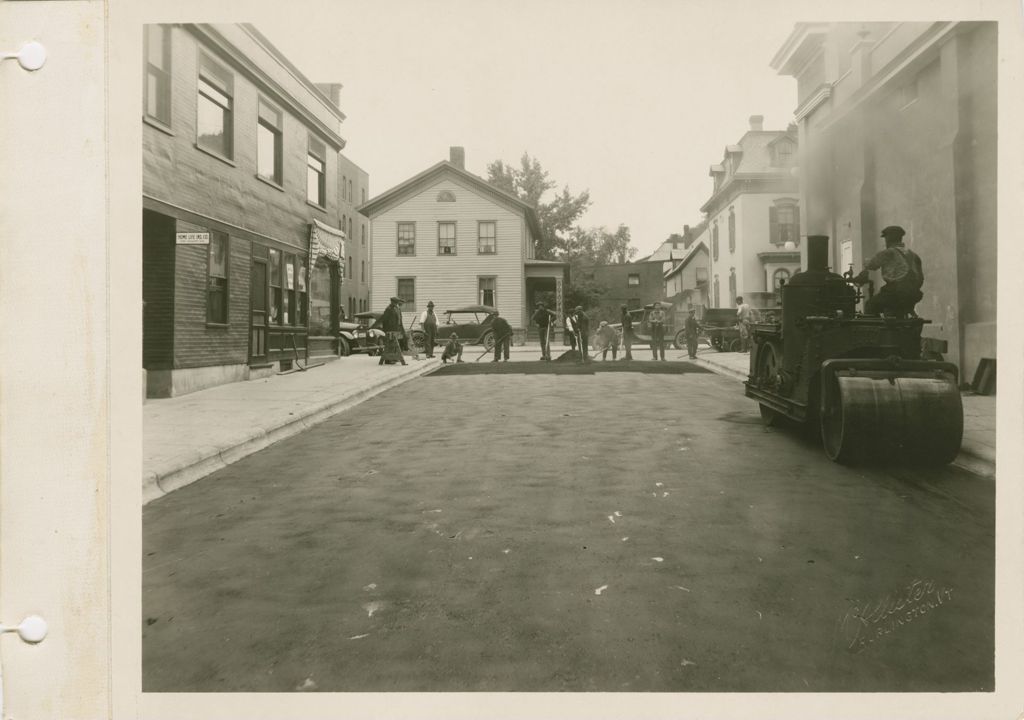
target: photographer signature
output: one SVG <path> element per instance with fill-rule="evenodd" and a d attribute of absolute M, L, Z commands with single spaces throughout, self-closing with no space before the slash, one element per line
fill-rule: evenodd
<path fill-rule="evenodd" d="M 953 589 L 949 587 L 938 586 L 931 580 L 915 580 L 902 589 L 888 595 L 873 604 L 856 601 L 840 620 L 838 631 L 844 639 L 847 650 L 857 653 L 861 652 L 877 641 L 898 631 L 901 627 L 919 619 L 950 601 Z"/>

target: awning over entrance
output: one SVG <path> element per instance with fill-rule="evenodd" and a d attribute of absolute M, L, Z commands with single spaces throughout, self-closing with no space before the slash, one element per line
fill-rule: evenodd
<path fill-rule="evenodd" d="M 340 267 L 344 270 L 344 242 L 347 236 L 343 231 L 331 227 L 313 218 L 310 228 L 310 266 L 315 266 L 318 260 L 322 258 L 338 263 Z"/>

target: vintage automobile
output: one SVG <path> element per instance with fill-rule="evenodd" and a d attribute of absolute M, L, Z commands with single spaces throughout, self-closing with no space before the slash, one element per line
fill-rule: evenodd
<path fill-rule="evenodd" d="M 375 356 L 382 347 L 385 333 L 375 326 L 382 313 L 374 311 L 367 311 L 354 314 L 355 322 L 343 321 L 339 322 L 339 354 L 346 357 L 352 353 L 364 352 Z"/>
<path fill-rule="evenodd" d="M 640 345 L 649 344 L 651 340 L 651 332 L 648 317 L 654 306 L 653 302 L 642 307 L 629 311 L 633 321 L 634 345 Z M 661 303 L 666 315 L 665 330 L 664 336 L 666 343 L 671 342 L 676 349 L 682 349 L 686 347 L 685 333 L 682 328 L 676 330 L 673 308 L 669 302 Z M 619 334 L 621 339 L 621 323 L 616 323 L 611 325 Z"/>
<path fill-rule="evenodd" d="M 453 332 L 457 334 L 459 340 L 464 344 L 477 344 L 489 349 L 493 348 L 495 337 L 491 328 L 494 316 L 498 311 L 493 307 L 481 305 L 473 305 L 464 307 L 446 310 L 443 319 L 439 316 L 438 328 L 435 342 L 439 345 L 444 344 Z M 425 348 L 425 334 L 417 319 L 413 324 L 411 335 L 413 346 L 421 353 Z"/>

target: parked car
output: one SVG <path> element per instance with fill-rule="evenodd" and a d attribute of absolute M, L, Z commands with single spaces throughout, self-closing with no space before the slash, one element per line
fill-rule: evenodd
<path fill-rule="evenodd" d="M 365 311 L 354 315 L 355 322 L 343 321 L 339 322 L 340 337 L 339 342 L 340 348 L 339 355 L 346 356 L 354 352 L 364 352 L 374 356 L 379 352 L 383 345 L 384 332 L 375 326 L 383 313 L 374 311 Z"/>
<path fill-rule="evenodd" d="M 439 319 L 437 334 L 435 340 L 437 344 L 444 344 L 454 331 L 461 343 L 482 345 L 488 349 L 492 349 L 495 341 L 492 326 L 495 315 L 498 311 L 493 307 L 481 305 L 473 305 L 444 311 L 444 320 Z M 414 347 L 419 351 L 425 350 L 425 334 L 417 319 L 413 326 L 411 336 Z"/>
<path fill-rule="evenodd" d="M 633 326 L 634 344 L 649 344 L 651 340 L 651 331 L 648 319 L 650 313 L 654 307 L 654 302 L 643 307 L 628 311 L 632 318 Z M 676 349 L 682 349 L 686 347 L 685 332 L 682 328 L 676 330 L 673 308 L 670 303 L 661 303 L 666 315 L 665 330 L 664 335 L 666 342 L 671 342 Z M 621 338 L 622 329 L 620 323 L 616 323 L 610 326 L 615 328 Z"/>

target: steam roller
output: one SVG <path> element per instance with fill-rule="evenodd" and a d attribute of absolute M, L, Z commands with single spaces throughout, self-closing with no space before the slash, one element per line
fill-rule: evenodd
<path fill-rule="evenodd" d="M 956 365 L 921 358 L 921 328 L 930 321 L 915 316 L 911 308 L 897 316 L 864 316 L 855 309 L 862 296 L 850 273 L 845 277 L 828 270 L 828 236 L 809 236 L 808 241 L 808 266 L 781 288 L 781 314 L 771 321 L 752 325 L 749 374 L 744 393 L 759 402 L 762 417 L 768 425 L 783 417 L 819 429 L 826 456 L 840 463 L 901 459 L 923 464 L 947 464 L 957 456 L 962 439 L 963 412 Z"/>

